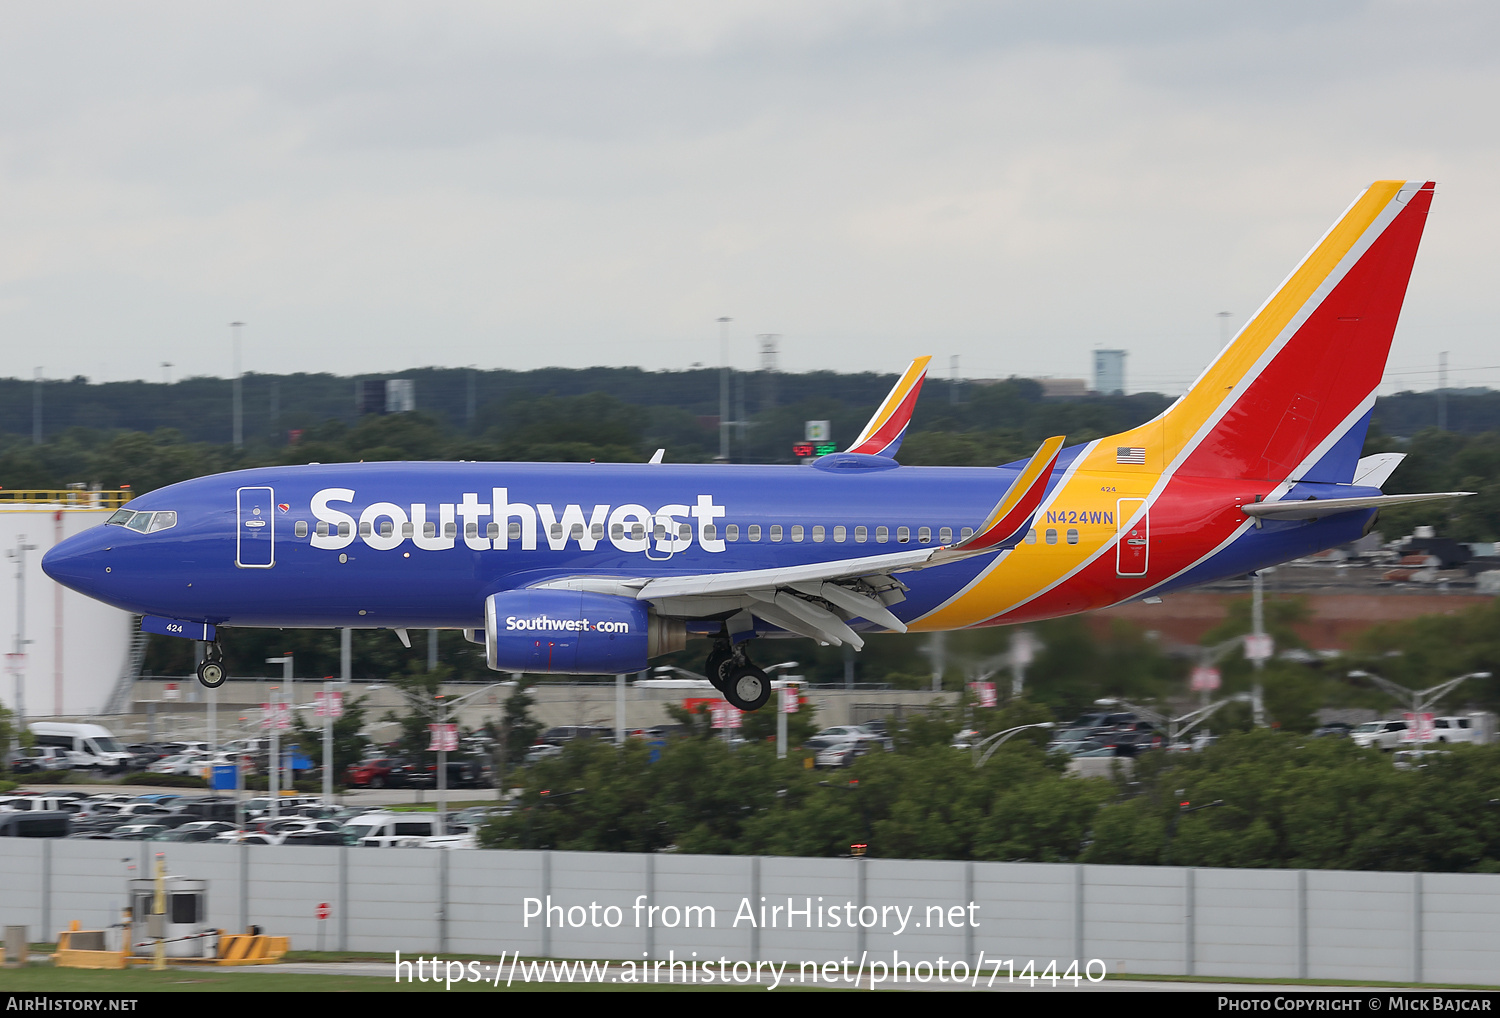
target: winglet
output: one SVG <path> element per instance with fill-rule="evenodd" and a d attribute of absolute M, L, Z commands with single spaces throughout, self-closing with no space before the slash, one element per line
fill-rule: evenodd
<path fill-rule="evenodd" d="M 1023 469 L 1015 481 L 976 533 L 952 547 L 952 551 L 969 552 L 1012 549 L 1024 538 L 1045 495 L 1047 486 L 1064 442 L 1064 436 L 1054 436 L 1045 440 Z"/>
<path fill-rule="evenodd" d="M 847 452 L 894 457 L 901 443 L 912 416 L 931 356 L 923 356 L 914 359 L 900 378 Z"/>

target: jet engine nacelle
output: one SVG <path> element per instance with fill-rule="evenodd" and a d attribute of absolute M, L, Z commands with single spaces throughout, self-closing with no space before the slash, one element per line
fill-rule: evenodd
<path fill-rule="evenodd" d="M 655 617 L 644 602 L 618 596 L 581 591 L 548 589 L 505 591 L 486 599 L 486 647 L 489 668 L 501 671 L 564 674 L 619 674 L 643 670 L 652 656 L 683 649 L 687 638 L 683 622 Z"/>

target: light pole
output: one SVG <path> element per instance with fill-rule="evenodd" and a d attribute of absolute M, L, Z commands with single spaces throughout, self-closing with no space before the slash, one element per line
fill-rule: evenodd
<path fill-rule="evenodd" d="M 279 814 L 278 802 L 281 773 L 280 736 L 281 713 L 279 707 L 279 691 L 272 695 L 271 708 L 272 756 L 268 761 L 269 769 L 271 773 L 270 784 L 272 819 L 276 819 Z M 279 657 L 265 659 L 266 663 L 281 664 L 283 669 L 283 682 L 288 686 L 291 706 L 288 711 L 295 709 L 295 703 L 293 669 L 293 657 L 290 653 Z M 287 787 L 293 787 L 292 774 L 288 773 Z"/>
<path fill-rule="evenodd" d="M 15 710 L 18 731 L 25 733 L 27 723 L 24 693 L 26 670 L 26 647 L 31 641 L 25 637 L 25 552 L 36 550 L 38 546 L 26 543 L 25 535 L 18 535 L 16 547 L 7 553 L 16 563 L 16 623 L 14 652 L 11 658 L 15 672 L 15 685 L 16 689 Z"/>
<path fill-rule="evenodd" d="M 448 725 L 455 710 L 463 702 L 507 683 L 496 681 L 462 696 L 445 701 L 439 700 L 435 707 L 419 695 L 405 690 L 400 691 L 412 708 L 430 718 L 434 724 Z M 438 822 L 446 835 L 447 789 L 447 775 L 446 770 L 447 750 L 438 750 Z"/>
<path fill-rule="evenodd" d="M 719 461 L 729 463 L 729 448 L 730 432 L 728 339 L 727 325 L 733 320 L 727 317 L 721 317 L 716 320 L 720 326 L 721 353 L 720 446 Z"/>
<path fill-rule="evenodd" d="M 1491 672 L 1480 672 L 1468 673 L 1420 691 L 1415 691 L 1362 669 L 1347 672 L 1348 677 L 1368 679 L 1399 701 L 1404 701 L 1414 715 L 1429 712 L 1442 697 L 1463 682 L 1471 678 L 1491 678 Z"/>
<path fill-rule="evenodd" d="M 1055 722 L 1044 722 L 1019 726 L 995 734 L 977 743 L 972 747 L 971 752 L 976 769 L 982 766 L 1004 742 L 1014 735 L 1022 731 L 1035 728 L 1056 728 Z M 981 749 L 985 750 L 981 757 Z"/>
<path fill-rule="evenodd" d="M 237 450 L 243 447 L 242 404 L 242 391 L 240 330 L 245 323 L 236 321 L 230 324 L 232 334 L 233 380 L 233 447 Z"/>
<path fill-rule="evenodd" d="M 1252 694 L 1240 693 L 1222 699 L 1176 718 L 1170 718 L 1153 710 L 1136 705 L 1119 698 L 1101 698 L 1094 701 L 1095 705 L 1122 707 L 1145 717 L 1155 725 L 1159 725 L 1167 733 L 1168 745 L 1172 745 L 1194 727 L 1206 720 L 1223 707 L 1233 702 L 1252 702 Z"/>
<path fill-rule="evenodd" d="M 787 756 L 788 726 L 785 700 L 786 681 L 788 677 L 784 673 L 776 708 L 777 714 L 777 759 L 783 759 Z M 788 661 L 772 665 L 764 670 L 769 677 L 775 671 L 785 672 L 800 665 L 798 661 Z"/>

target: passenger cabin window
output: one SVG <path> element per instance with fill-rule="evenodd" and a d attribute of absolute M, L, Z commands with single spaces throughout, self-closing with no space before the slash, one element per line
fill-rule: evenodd
<path fill-rule="evenodd" d="M 436 522 L 430 521 L 426 521 L 423 525 L 423 538 L 435 538 L 437 534 L 437 526 Z"/>
<path fill-rule="evenodd" d="M 920 543 L 930 543 L 932 538 L 932 532 L 930 527 L 920 527 L 918 533 L 918 539 Z"/>
<path fill-rule="evenodd" d="M 780 542 L 783 537 L 783 529 L 782 525 L 772 525 L 770 528 L 770 540 L 773 542 Z"/>
<path fill-rule="evenodd" d="M 603 538 L 604 534 L 604 524 L 601 522 L 597 522 L 590 525 L 590 535 L 593 540 L 597 541 Z M 497 526 L 493 524 L 491 526 Z"/>
<path fill-rule="evenodd" d="M 1036 530 L 1033 528 L 1028 530 L 1025 540 L 1026 543 L 1034 545 L 1037 541 Z"/>
<path fill-rule="evenodd" d="M 1066 533 L 1066 540 L 1069 545 L 1076 545 L 1079 540 L 1079 531 L 1076 529 L 1069 528 Z"/>
<path fill-rule="evenodd" d="M 491 539 L 498 538 L 500 533 L 500 527 L 498 522 L 491 521 L 486 527 L 486 536 Z"/>
<path fill-rule="evenodd" d="M 835 543 L 845 543 L 847 535 L 847 530 L 845 526 L 840 525 L 833 528 L 833 539 Z"/>
<path fill-rule="evenodd" d="M 951 527 L 942 527 L 939 533 L 939 539 L 940 543 L 946 544 L 951 542 L 953 538 L 953 532 Z"/>
<path fill-rule="evenodd" d="M 812 540 L 816 543 L 822 543 L 825 539 L 825 528 L 822 526 L 814 526 L 812 529 Z"/>
<path fill-rule="evenodd" d="M 728 524 L 725 529 L 725 539 L 730 542 L 737 542 L 739 538 L 739 526 L 734 524 Z"/>
<path fill-rule="evenodd" d="M 910 527 L 902 526 L 897 528 L 897 539 L 899 543 L 908 543 L 910 539 Z"/>
<path fill-rule="evenodd" d="M 868 531 L 866 526 L 856 526 L 854 533 L 856 543 L 866 543 L 868 539 Z"/>
<path fill-rule="evenodd" d="M 798 543 L 802 542 L 804 538 L 804 528 L 800 525 L 793 525 L 791 528 L 791 541 Z"/>
<path fill-rule="evenodd" d="M 299 538 L 307 537 L 309 530 L 307 521 L 300 520 L 295 523 L 294 530 L 295 536 Z"/>
<path fill-rule="evenodd" d="M 717 530 L 714 524 L 708 523 L 710 524 L 705 524 L 703 528 L 705 540 L 717 540 Z"/>
<path fill-rule="evenodd" d="M 365 537 L 372 536 L 373 532 L 372 525 L 369 521 L 362 521 L 359 525 L 359 530 L 360 536 Z"/>
<path fill-rule="evenodd" d="M 521 524 L 517 522 L 508 523 L 507 532 L 508 539 L 513 541 L 521 539 Z"/>
<path fill-rule="evenodd" d="M 613 523 L 610 528 L 610 536 L 613 541 L 624 540 L 624 526 L 620 523 Z"/>
<path fill-rule="evenodd" d="M 316 526 L 315 531 L 318 537 L 328 537 L 330 530 L 329 524 L 325 521 L 319 521 Z"/>
<path fill-rule="evenodd" d="M 457 535 L 457 526 L 456 522 L 448 522 L 444 524 L 444 536 L 447 538 L 455 538 Z"/>
<path fill-rule="evenodd" d="M 751 542 L 759 542 L 761 539 L 761 525 L 749 525 L 747 529 L 747 539 Z"/>
<path fill-rule="evenodd" d="M 478 536 L 478 527 L 476 522 L 467 522 L 465 526 L 465 538 L 473 538 Z"/>
<path fill-rule="evenodd" d="M 678 540 L 685 542 L 691 541 L 692 536 L 692 529 L 690 525 L 684 523 L 678 526 Z"/>
<path fill-rule="evenodd" d="M 961 536 L 962 539 L 967 539 L 975 533 L 973 528 L 966 527 L 962 529 Z"/>
<path fill-rule="evenodd" d="M 889 539 L 889 529 L 884 526 L 876 527 L 876 543 L 887 543 Z"/>
<path fill-rule="evenodd" d="M 1045 540 L 1048 545 L 1055 545 L 1057 542 L 1057 530 L 1049 528 L 1045 532 Z"/>
<path fill-rule="evenodd" d="M 352 533 L 352 528 L 350 522 L 341 522 L 338 526 L 338 532 L 340 537 L 349 537 Z"/>

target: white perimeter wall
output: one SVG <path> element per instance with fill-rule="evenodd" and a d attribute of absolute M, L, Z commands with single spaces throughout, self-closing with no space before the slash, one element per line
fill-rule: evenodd
<path fill-rule="evenodd" d="M 152 851 L 165 849 L 170 873 L 209 880 L 209 924 L 230 931 L 255 923 L 271 934 L 289 935 L 296 950 L 320 947 L 316 905 L 327 901 L 333 913 L 321 931 L 326 949 L 495 956 L 505 952 L 561 958 L 718 958 L 773 961 L 902 960 L 1009 959 L 1022 966 L 1099 959 L 1112 972 L 1500 985 L 1500 875 L 1218 869 L 606 853 L 188 845 L 0 838 L 0 925 L 28 925 L 33 940 L 51 940 L 71 919 L 93 929 L 117 920 L 127 879 L 147 872 Z M 910 907 L 911 926 L 858 929 L 779 924 L 775 929 L 734 922 L 741 901 L 785 905 L 831 905 Z M 617 928 L 524 920 L 525 899 L 548 897 L 557 906 L 617 906 L 624 920 Z M 632 908 L 641 894 L 648 905 L 712 907 L 716 922 L 701 928 L 636 926 Z M 978 926 L 927 925 L 928 908 L 964 906 L 973 901 Z"/>
<path fill-rule="evenodd" d="M 133 616 L 61 587 L 43 573 L 39 564 L 44 553 L 64 538 L 103 523 L 113 510 L 59 510 L 39 504 L 0 507 L 0 550 L 13 551 L 24 534 L 25 543 L 37 546 L 25 554 L 25 627 L 28 640 L 24 691 L 25 711 L 29 720 L 52 716 L 91 715 L 102 711 L 126 662 Z M 0 652 L 12 653 L 16 637 L 17 589 L 14 560 L 0 557 Z M 0 704 L 14 711 L 17 706 L 15 676 L 0 672 Z"/>

